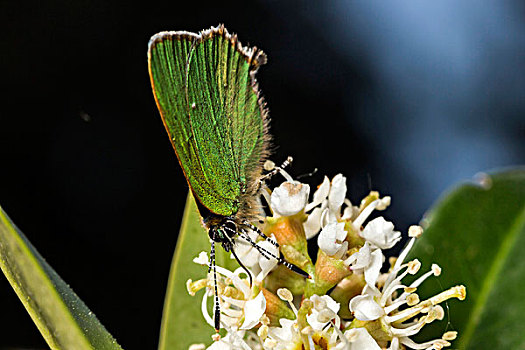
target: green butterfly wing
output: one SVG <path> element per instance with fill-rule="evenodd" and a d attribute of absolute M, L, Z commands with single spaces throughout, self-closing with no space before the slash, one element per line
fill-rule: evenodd
<path fill-rule="evenodd" d="M 258 49 L 242 47 L 235 35 L 230 35 L 222 25 L 197 34 L 185 32 L 160 32 L 150 39 L 148 54 L 149 71 L 154 95 L 165 126 L 187 180 L 195 196 L 203 206 L 213 213 L 224 216 L 234 215 L 239 210 L 243 196 L 251 185 L 265 155 L 267 135 L 266 111 L 255 80 L 255 72 L 266 60 L 264 53 Z"/>

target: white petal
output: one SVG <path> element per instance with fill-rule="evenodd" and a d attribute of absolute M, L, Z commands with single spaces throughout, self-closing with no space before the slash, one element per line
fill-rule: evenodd
<path fill-rule="evenodd" d="M 347 189 L 346 186 L 346 178 L 342 174 L 338 174 L 333 178 L 330 191 L 328 198 L 329 207 L 331 211 L 335 211 L 339 212 L 345 198 Z"/>
<path fill-rule="evenodd" d="M 374 287 L 376 286 L 371 286 L 367 284 L 365 284 L 365 285 L 363 288 L 362 295 L 369 295 L 379 298 L 377 299 L 381 298 L 382 295 L 378 288 Z"/>
<path fill-rule="evenodd" d="M 246 275 L 246 272 L 242 267 L 238 267 L 233 273 L 233 275 L 229 277 L 236 288 L 243 293 L 243 294 L 246 300 L 247 299 L 251 298 L 252 292 L 251 288 L 244 282 L 247 280 L 242 280 L 240 277 L 241 274 Z"/>
<path fill-rule="evenodd" d="M 321 227 L 321 216 L 323 209 L 321 208 L 314 208 L 312 212 L 309 214 L 307 219 L 305 223 L 303 224 L 305 232 L 306 238 L 307 240 L 315 236 L 319 231 Z"/>
<path fill-rule="evenodd" d="M 269 259 L 259 253 L 258 261 L 261 271 L 256 278 L 257 281 L 261 282 L 268 274 L 277 264 L 277 259 L 268 254 Z M 274 246 L 273 244 L 268 241 L 263 241 L 258 243 L 259 246 L 272 254 L 276 257 L 280 255 L 278 247 Z M 275 242 L 275 237 L 272 233 L 271 237 Z"/>
<path fill-rule="evenodd" d="M 391 344 L 389 348 L 387 349 L 390 350 L 399 350 L 399 339 L 396 337 L 394 337 L 391 342 Z"/>
<path fill-rule="evenodd" d="M 365 328 L 353 328 L 348 330 L 344 332 L 345 337 L 349 340 L 350 344 L 350 350 L 382 350 L 374 339 L 367 331 Z"/>
<path fill-rule="evenodd" d="M 323 182 L 315 192 L 313 196 L 313 201 L 306 206 L 305 210 L 306 212 L 317 206 L 323 202 L 327 197 L 329 193 L 330 189 L 330 183 L 329 179 L 325 175 Z"/>
<path fill-rule="evenodd" d="M 319 313 L 318 311 L 314 310 L 312 310 L 312 312 L 306 316 L 307 321 L 310 326 L 315 330 L 318 331 L 322 330 L 326 323 L 322 323 L 317 320 Z"/>
<path fill-rule="evenodd" d="M 234 249 L 236 254 L 244 265 L 250 268 L 258 264 L 259 253 L 251 244 L 239 238 L 235 240 L 235 245 Z M 256 241 L 257 237 L 253 237 L 250 235 L 253 241 Z M 234 259 L 233 253 L 230 258 Z"/>
<path fill-rule="evenodd" d="M 234 348 L 232 346 L 222 339 L 220 340 L 212 343 L 207 349 L 212 350 L 234 350 Z"/>
<path fill-rule="evenodd" d="M 323 329 L 326 325 L 327 321 L 325 320 L 318 320 L 321 313 L 326 314 L 327 310 L 335 319 L 337 316 L 337 314 L 340 308 L 340 304 L 327 295 L 319 296 L 314 294 L 310 299 L 314 304 L 314 308 L 310 314 L 306 316 L 308 322 L 313 329 L 319 331 Z"/>
<path fill-rule="evenodd" d="M 261 290 L 261 292 L 253 299 L 249 300 L 245 303 L 244 310 L 245 319 L 240 329 L 250 329 L 256 326 L 259 322 L 266 309 L 266 300 Z"/>
<path fill-rule="evenodd" d="M 294 333 L 293 327 L 296 321 L 283 318 L 282 318 L 278 320 L 281 326 L 282 327 L 270 327 L 269 333 L 273 336 L 272 337 L 276 338 L 281 341 L 289 342 L 292 341 Z"/>
<path fill-rule="evenodd" d="M 349 304 L 349 309 L 353 312 L 355 317 L 359 320 L 364 321 L 368 321 L 375 320 L 382 316 L 384 312 L 383 308 L 377 303 L 371 295 L 359 295 L 352 298 Z"/>
<path fill-rule="evenodd" d="M 213 343 L 208 349 L 219 350 L 250 350 L 250 348 L 243 339 L 245 331 L 238 331 L 231 329 L 227 328 L 227 332 L 226 336 L 219 340 Z"/>
<path fill-rule="evenodd" d="M 356 270 L 365 268 L 369 266 L 372 260 L 371 255 L 371 251 L 369 242 L 365 242 L 365 244 L 359 250 L 359 251 L 351 255 L 346 261 L 347 264 L 351 264 L 351 269 Z"/>
<path fill-rule="evenodd" d="M 378 217 L 368 223 L 361 234 L 364 239 L 370 242 L 379 248 L 384 249 L 388 249 L 393 247 L 401 238 L 401 233 L 397 231 L 394 231 L 394 226 L 391 222 L 387 221 L 382 217 Z"/>
<path fill-rule="evenodd" d="M 344 230 L 344 223 L 332 222 L 323 228 L 321 232 L 318 237 L 318 244 L 319 248 L 329 256 L 333 256 L 340 249 L 342 245 L 340 242 L 346 237 L 346 233 Z"/>
<path fill-rule="evenodd" d="M 287 182 L 283 183 L 272 192 L 271 199 L 271 206 L 274 212 L 282 216 L 290 216 L 298 213 L 305 208 L 309 194 L 309 186 L 296 181 L 292 182 Z"/>
<path fill-rule="evenodd" d="M 206 348 L 205 344 L 201 343 L 199 344 L 195 344 L 189 345 L 191 346 L 187 349 L 190 350 L 202 350 L 206 349 Z"/>
<path fill-rule="evenodd" d="M 335 215 L 331 214 L 329 208 L 323 206 L 324 208 L 322 211 L 320 220 L 321 228 L 323 228 L 330 223 L 333 222 L 337 221 L 337 219 Z"/>
<path fill-rule="evenodd" d="M 203 251 L 199 253 L 198 257 L 194 258 L 193 261 L 195 263 L 202 265 L 208 265 L 208 257 L 206 252 Z"/>
<path fill-rule="evenodd" d="M 352 204 L 351 203 L 344 209 L 342 218 L 340 218 L 345 221 L 350 220 L 358 216 L 359 212 L 359 211 L 358 207 L 350 205 Z"/>
<path fill-rule="evenodd" d="M 340 308 L 340 304 L 338 303 L 328 295 L 324 295 L 320 297 L 326 302 L 326 307 L 328 308 L 336 314 L 338 313 Z"/>
<path fill-rule="evenodd" d="M 384 257 L 380 249 L 376 249 L 371 253 L 370 258 L 371 258 L 370 263 L 365 269 L 364 272 L 365 280 L 370 287 L 375 287 L 375 285 L 380 273 L 380 270 L 384 261 Z"/>
<path fill-rule="evenodd" d="M 237 255 L 243 264 L 247 267 L 251 268 L 258 264 L 258 260 L 260 256 L 260 253 L 254 248 L 250 246 L 248 249 L 244 250 L 244 253 L 240 253 L 236 247 L 235 251 Z M 240 246 L 242 245 L 238 245 L 236 246 Z"/>

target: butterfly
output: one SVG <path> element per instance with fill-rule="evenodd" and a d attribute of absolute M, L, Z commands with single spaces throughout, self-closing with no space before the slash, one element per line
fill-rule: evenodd
<path fill-rule="evenodd" d="M 256 72 L 267 60 L 265 53 L 258 48 L 242 46 L 236 35 L 230 35 L 223 25 L 196 33 L 181 31 L 158 33 L 150 39 L 148 51 L 148 68 L 155 101 L 185 177 L 196 201 L 203 224 L 207 230 L 211 243 L 209 271 L 213 270 L 215 282 L 215 302 L 214 321 L 216 331 L 220 329 L 220 306 L 218 301 L 215 265 L 215 243 L 219 243 L 227 252 L 231 252 L 250 277 L 250 282 L 252 277 L 235 253 L 235 238 L 239 236 L 249 243 L 265 257 L 275 259 L 297 273 L 308 276 L 304 271 L 257 245 L 247 233 L 251 230 L 278 246 L 277 242 L 273 241 L 252 224 L 259 216 L 261 206 L 258 201 L 263 175 L 263 166 L 269 155 L 270 136 L 268 132 L 268 111 L 255 77 Z"/>

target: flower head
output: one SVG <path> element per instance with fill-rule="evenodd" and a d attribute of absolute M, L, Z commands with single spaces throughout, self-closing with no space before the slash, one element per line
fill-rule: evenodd
<path fill-rule="evenodd" d="M 415 335 L 427 324 L 443 318 L 444 312 L 439 303 L 451 298 L 465 299 L 465 286 L 456 286 L 424 301 L 419 301 L 419 296 L 415 293 L 420 284 L 432 275 L 437 276 L 441 273 L 441 269 L 436 265 L 432 265 L 432 269 L 408 285 L 404 285 L 402 280 L 407 274 L 414 275 L 418 273 L 422 264 L 416 259 L 404 264 L 405 259 L 413 245 L 416 237 L 413 237 L 402 252 L 389 273 L 382 275 L 384 283 L 380 289 L 374 286 L 379 285 L 379 279 L 367 282 L 362 294 L 353 298 L 349 303 L 349 307 L 357 320 L 366 322 L 355 322 L 364 327 L 378 321 L 381 327 L 369 326 L 374 330 L 372 336 L 377 339 L 388 339 L 391 343 L 391 349 L 399 349 L 399 343 L 414 349 L 427 349 L 431 346 L 435 348 L 449 346 L 449 342 L 443 339 L 436 339 L 420 344 L 415 343 L 409 337 Z M 423 316 L 416 320 L 412 319 L 417 316 Z"/>
<path fill-rule="evenodd" d="M 391 259 L 392 263 L 387 273 L 381 273 L 385 260 L 384 250 L 394 247 L 401 239 L 401 232 L 394 230 L 394 224 L 379 216 L 369 221 L 370 215 L 375 211 L 385 210 L 390 204 L 390 197 L 380 197 L 378 192 L 371 192 L 355 207 L 346 196 L 346 178 L 339 173 L 331 181 L 326 177 L 314 193 L 312 201 L 308 202 L 310 188 L 283 171 L 286 181 L 265 196 L 273 216 L 266 217 L 262 230 L 269 238 L 265 241 L 258 232 L 250 231 L 243 233 L 258 246 L 246 243 L 246 237 L 237 238 L 235 248 L 236 254 L 254 277 L 254 286 L 250 285 L 241 268 L 232 272 L 217 265 L 217 283 L 221 312 L 221 322 L 227 333 L 226 337 L 215 336 L 215 342 L 208 348 L 215 349 L 308 350 L 323 349 L 350 350 L 440 349 L 449 345 L 456 333 L 448 332 L 441 338 L 417 344 L 411 338 L 428 323 L 442 319 L 444 313 L 440 303 L 451 298 L 465 299 L 464 286 L 456 286 L 423 301 L 415 291 L 429 276 L 437 276 L 442 272 L 435 263 L 431 269 L 410 283 L 404 283 L 405 276 L 418 274 L 422 264 L 416 259 L 405 263 L 408 253 L 423 230 L 418 226 L 411 226 L 408 233 L 410 240 L 397 259 Z M 213 326 L 212 317 L 208 314 L 207 300 L 214 295 L 213 275 L 197 281 L 188 281 L 188 292 L 193 295 L 200 289 L 206 289 L 202 302 L 202 312 L 207 322 Z M 308 273 L 309 279 L 278 265 L 276 257 L 283 255 L 288 268 L 292 264 Z M 311 245 L 306 242 L 317 235 L 317 259 L 310 258 Z M 204 252 L 194 262 L 208 266 L 208 257 Z"/>

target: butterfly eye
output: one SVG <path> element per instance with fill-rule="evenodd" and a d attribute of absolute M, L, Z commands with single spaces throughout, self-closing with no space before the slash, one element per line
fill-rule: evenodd
<path fill-rule="evenodd" d="M 237 234 L 237 226 L 234 221 L 230 220 L 226 220 L 223 224 L 221 228 L 229 238 L 234 238 Z"/>

